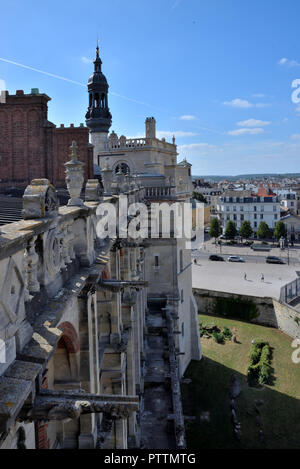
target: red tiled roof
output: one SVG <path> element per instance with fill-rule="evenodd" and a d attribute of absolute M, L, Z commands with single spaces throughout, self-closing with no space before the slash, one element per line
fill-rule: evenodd
<path fill-rule="evenodd" d="M 259 187 L 257 193 L 252 195 L 255 195 L 259 197 L 265 197 L 276 196 L 276 195 L 271 189 L 271 188 L 266 189 L 265 187 Z"/>

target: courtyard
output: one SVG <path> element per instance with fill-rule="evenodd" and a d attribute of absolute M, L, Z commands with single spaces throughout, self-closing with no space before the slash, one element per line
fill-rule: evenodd
<path fill-rule="evenodd" d="M 300 392 L 299 388 L 300 376 L 300 364 L 293 363 L 291 357 L 294 350 L 291 346 L 292 339 L 278 330 L 232 319 L 227 319 L 199 314 L 199 323 L 206 324 L 214 324 L 220 328 L 228 327 L 236 337 L 236 343 L 226 340 L 224 344 L 217 344 L 213 338 L 202 338 L 203 357 L 201 362 L 192 362 L 184 375 L 188 380 L 182 386 L 184 414 L 195 418 L 186 421 L 187 440 L 189 449 L 211 449 L 234 448 L 250 449 L 269 448 L 300 448 L 299 434 L 300 430 Z M 261 387 L 249 387 L 246 376 L 249 359 L 249 353 L 252 339 L 261 339 L 268 342 L 272 349 L 272 385 L 265 385 Z M 234 435 L 230 408 L 229 385 L 232 375 L 238 379 L 242 392 L 236 400 L 237 417 L 241 425 L 241 437 L 239 442 Z M 255 409 L 255 400 L 261 400 L 260 414 Z M 263 442 L 259 437 L 258 418 L 263 432 Z"/>
<path fill-rule="evenodd" d="M 196 289 L 210 290 L 236 294 L 253 296 L 258 297 L 269 297 L 277 299 L 280 297 L 280 291 L 283 286 L 297 278 L 297 272 L 300 268 L 294 265 L 281 265 L 267 264 L 264 262 L 257 262 L 253 259 L 244 263 L 214 262 L 203 256 L 196 258 L 198 264 L 193 264 L 192 274 L 193 272 L 193 288 Z M 263 273 L 264 281 L 260 280 Z"/>

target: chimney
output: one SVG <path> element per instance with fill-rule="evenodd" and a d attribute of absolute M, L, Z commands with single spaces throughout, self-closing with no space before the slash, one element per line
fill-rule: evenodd
<path fill-rule="evenodd" d="M 145 121 L 146 138 L 156 138 L 156 121 L 154 117 L 147 117 Z"/>

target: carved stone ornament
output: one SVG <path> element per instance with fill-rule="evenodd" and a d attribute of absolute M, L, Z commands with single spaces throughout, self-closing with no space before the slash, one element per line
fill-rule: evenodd
<path fill-rule="evenodd" d="M 24 219 L 30 219 L 50 217 L 55 217 L 58 213 L 58 201 L 56 191 L 53 185 L 51 185 L 48 179 L 34 179 L 30 183 L 25 190 L 23 197 L 23 208 L 22 215 Z"/>
<path fill-rule="evenodd" d="M 65 163 L 66 171 L 66 182 L 70 198 L 68 202 L 69 206 L 83 206 L 83 201 L 80 197 L 80 195 L 84 179 L 83 173 L 83 169 L 84 163 L 78 161 L 78 155 L 77 153 L 78 147 L 75 141 L 73 141 L 70 147 L 71 151 L 71 160 Z"/>
<path fill-rule="evenodd" d="M 100 183 L 99 183 L 98 179 L 89 179 L 86 184 L 85 191 L 85 201 L 96 202 L 100 201 L 101 193 Z"/>

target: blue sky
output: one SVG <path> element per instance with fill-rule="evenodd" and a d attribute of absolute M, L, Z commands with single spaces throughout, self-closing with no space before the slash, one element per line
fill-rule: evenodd
<path fill-rule="evenodd" d="M 1 4 L 0 56 L 0 78 L 12 94 L 17 88 L 28 92 L 35 86 L 53 98 L 49 105 L 49 119 L 57 125 L 83 122 L 87 104 L 87 91 L 84 85 L 92 72 L 97 34 L 99 38 L 103 70 L 110 84 L 109 104 L 113 117 L 112 129 L 120 135 L 139 136 L 144 135 L 144 121 L 146 116 L 156 116 L 159 135 L 170 139 L 175 134 L 181 158 L 186 157 L 193 165 L 193 173 L 198 175 L 270 172 L 300 172 L 300 106 L 291 101 L 292 81 L 300 77 L 300 57 L 299 34 L 300 1 L 296 0 L 143 0 L 118 0 L 60 1 L 12 0 Z M 79 84 L 55 78 L 1 60 L 5 59 L 73 80 Z"/>

